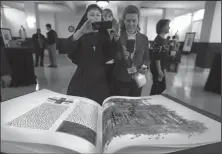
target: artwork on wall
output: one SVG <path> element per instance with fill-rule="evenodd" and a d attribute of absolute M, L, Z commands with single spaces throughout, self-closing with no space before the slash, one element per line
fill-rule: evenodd
<path fill-rule="evenodd" d="M 195 37 L 196 33 L 194 32 L 188 32 L 190 33 L 186 33 L 185 39 L 183 47 L 183 52 L 189 53 L 190 52 L 191 52 L 192 47 Z"/>
<path fill-rule="evenodd" d="M 9 42 L 13 39 L 12 38 L 11 30 L 6 28 L 1 28 L 1 36 L 3 40 L 4 46 L 7 47 L 9 46 Z"/>
<path fill-rule="evenodd" d="M 75 27 L 73 26 L 69 26 L 68 29 L 69 32 L 73 33 L 75 31 Z"/>

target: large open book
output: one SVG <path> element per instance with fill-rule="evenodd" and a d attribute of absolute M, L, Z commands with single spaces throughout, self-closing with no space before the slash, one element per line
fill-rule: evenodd
<path fill-rule="evenodd" d="M 157 96 L 142 97 L 138 98 L 124 97 L 113 97 L 107 98 L 101 106 L 89 99 L 78 97 L 69 96 L 43 89 L 39 91 L 6 101 L 1 103 L 1 152 L 10 153 L 128 153 L 149 153 L 153 154 L 158 153 L 168 153 L 185 149 L 213 143 L 221 142 L 221 123 L 207 117 L 173 101 L 161 95 Z"/>

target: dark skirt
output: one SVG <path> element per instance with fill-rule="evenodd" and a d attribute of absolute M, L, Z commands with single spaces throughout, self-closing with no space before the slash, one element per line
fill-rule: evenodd
<path fill-rule="evenodd" d="M 151 70 L 153 82 L 151 89 L 150 95 L 157 95 L 161 94 L 165 91 L 166 87 L 166 82 L 165 77 L 163 78 L 162 81 L 159 81 L 158 78 L 158 73 L 155 65 L 151 65 Z M 162 70 L 163 72 L 164 74 L 164 70 Z M 165 73 L 164 75 L 165 76 Z"/>
<path fill-rule="evenodd" d="M 114 78 L 113 73 L 114 64 L 105 64 L 105 70 L 106 78 L 108 85 L 111 97 L 112 96 L 114 96 L 114 88 L 115 82 Z"/>
<path fill-rule="evenodd" d="M 101 105 L 106 98 L 110 96 L 108 85 L 106 79 L 104 68 L 105 67 L 99 66 L 94 68 L 98 68 L 96 69 L 90 69 L 84 70 L 78 67 L 69 84 L 67 92 L 67 95 L 77 96 L 81 97 L 85 97 L 91 99 L 95 101 Z"/>

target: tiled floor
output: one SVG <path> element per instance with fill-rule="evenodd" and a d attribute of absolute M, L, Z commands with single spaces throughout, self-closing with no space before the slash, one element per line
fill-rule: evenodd
<path fill-rule="evenodd" d="M 203 89 L 209 73 L 209 70 L 205 70 L 204 72 L 199 71 L 194 69 L 195 53 L 190 55 L 182 57 L 182 61 L 180 65 L 177 73 L 172 73 L 168 72 L 166 73 L 167 87 L 166 93 L 176 98 L 189 104 L 212 113 L 216 115 L 221 116 L 221 96 L 216 94 L 204 91 Z M 35 68 L 35 71 L 38 78 L 38 84 L 27 87 L 11 88 L 7 88 L 2 91 L 3 95 L 3 100 L 5 100 L 28 93 L 44 88 L 52 90 L 61 93 L 66 94 L 67 89 L 69 82 L 75 71 L 76 67 L 67 57 L 66 55 L 58 55 L 58 59 L 59 67 L 57 68 L 50 68 L 46 67 L 49 63 L 48 61 L 48 57 L 46 54 L 45 59 L 45 67 L 41 67 Z M 152 83 L 151 76 L 150 72 L 148 72 L 147 77 L 148 81 L 146 85 L 143 90 L 142 95 L 145 96 L 149 95 Z"/>

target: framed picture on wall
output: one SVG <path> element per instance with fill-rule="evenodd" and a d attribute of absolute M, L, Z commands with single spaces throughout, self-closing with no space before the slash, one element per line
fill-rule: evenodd
<path fill-rule="evenodd" d="M 193 43 L 195 38 L 196 33 L 194 32 L 188 32 L 190 33 L 186 33 L 185 39 L 183 47 L 183 52 L 188 53 L 190 53 L 192 48 Z"/>
<path fill-rule="evenodd" d="M 6 28 L 2 28 L 0 29 L 1 31 L 1 36 L 5 47 L 9 47 L 9 43 L 12 39 L 12 37 L 11 30 Z"/>

